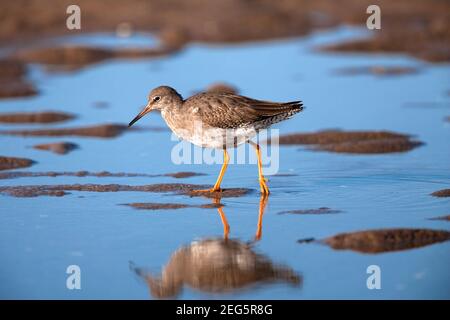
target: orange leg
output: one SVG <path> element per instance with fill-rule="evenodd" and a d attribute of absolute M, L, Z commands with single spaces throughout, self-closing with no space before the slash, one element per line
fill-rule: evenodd
<path fill-rule="evenodd" d="M 255 240 L 258 241 L 261 239 L 262 235 L 262 225 L 264 212 L 267 204 L 268 195 L 266 194 L 262 194 L 260 199 L 259 210 L 258 221 L 257 226 L 257 230 L 255 236 Z"/>
<path fill-rule="evenodd" d="M 223 231 L 224 239 L 227 240 L 229 236 L 229 232 L 230 228 L 225 215 L 222 208 L 220 206 L 218 209 L 217 207 L 223 226 Z"/>
<path fill-rule="evenodd" d="M 265 178 L 263 174 L 262 165 L 261 153 L 259 145 L 251 141 L 248 142 L 253 145 L 255 147 L 256 155 L 257 153 L 258 167 L 259 181 L 261 192 L 262 194 L 267 195 L 270 193 L 269 189 L 266 183 L 267 180 Z"/>
<path fill-rule="evenodd" d="M 204 190 L 194 190 L 194 192 L 216 192 L 221 191 L 221 190 L 220 186 L 225 173 L 229 162 L 229 156 L 226 150 L 227 149 L 223 149 L 224 155 L 224 159 L 223 164 L 218 177 L 215 184 L 214 184 L 213 188 Z"/>

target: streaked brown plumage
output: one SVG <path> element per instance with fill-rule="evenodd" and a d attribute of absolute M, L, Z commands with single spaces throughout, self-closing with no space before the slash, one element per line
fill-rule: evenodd
<path fill-rule="evenodd" d="M 247 97 L 228 93 L 201 93 L 191 97 L 184 102 L 183 107 L 185 107 L 187 112 L 192 112 L 198 108 L 198 115 L 204 123 L 210 127 L 225 129 L 237 129 L 243 127 L 255 127 L 255 129 L 263 129 L 269 127 L 270 125 L 288 118 L 303 109 L 302 105 L 300 101 L 296 101 L 284 103 L 277 103 L 252 99 Z"/>
<path fill-rule="evenodd" d="M 160 110 L 163 118 L 174 133 L 179 137 L 201 147 L 224 149 L 224 165 L 225 169 L 228 157 L 225 148 L 232 148 L 246 142 L 255 137 L 259 130 L 268 128 L 273 124 L 287 119 L 304 109 L 300 100 L 282 103 L 258 100 L 226 92 L 208 92 L 197 94 L 185 100 L 175 89 L 167 86 L 161 86 L 152 90 L 149 95 L 147 106 L 130 122 L 130 126 L 152 110 Z M 221 173 L 215 185 L 210 191 L 219 191 L 222 178 L 225 171 L 223 167 Z M 260 170 L 260 186 L 263 193 L 269 192 L 264 179 Z M 254 144 L 258 154 L 258 167 L 261 163 L 258 145 Z"/>

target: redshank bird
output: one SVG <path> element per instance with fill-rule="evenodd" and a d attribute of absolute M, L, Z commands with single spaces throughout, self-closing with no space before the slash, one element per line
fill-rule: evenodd
<path fill-rule="evenodd" d="M 229 161 L 229 156 L 226 148 L 232 148 L 247 142 L 255 147 L 257 158 L 260 189 L 262 194 L 269 194 L 269 189 L 263 174 L 260 147 L 257 143 L 250 141 L 260 130 L 268 128 L 273 124 L 287 119 L 304 109 L 300 100 L 281 103 L 258 100 L 226 92 L 206 92 L 197 94 L 187 99 L 183 99 L 181 95 L 174 89 L 168 86 L 161 86 L 152 90 L 149 95 L 147 104 L 143 109 L 129 124 L 130 127 L 141 118 L 153 110 L 159 110 L 166 123 L 175 134 L 180 138 L 201 147 L 223 149 L 224 159 L 223 164 L 216 182 L 212 188 L 207 190 L 196 190 L 200 192 L 221 192 L 220 186 Z"/>

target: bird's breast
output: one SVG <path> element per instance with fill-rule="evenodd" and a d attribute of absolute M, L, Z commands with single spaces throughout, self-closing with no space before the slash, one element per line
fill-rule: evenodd
<path fill-rule="evenodd" d="M 176 136 L 193 144 L 202 147 L 222 149 L 223 147 L 232 148 L 244 143 L 255 136 L 257 133 L 254 127 L 244 127 L 232 129 L 228 129 L 213 127 L 208 125 L 199 117 L 194 114 L 186 114 L 182 116 L 163 111 L 161 114 L 168 126 Z"/>

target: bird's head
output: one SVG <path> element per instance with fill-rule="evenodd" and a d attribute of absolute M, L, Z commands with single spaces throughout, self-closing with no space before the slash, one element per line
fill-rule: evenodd
<path fill-rule="evenodd" d="M 142 110 L 129 124 L 130 127 L 141 118 L 151 111 L 154 110 L 163 110 L 166 108 L 182 103 L 182 98 L 180 94 L 174 89 L 168 86 L 161 86 L 152 90 L 149 94 L 147 104 Z"/>

